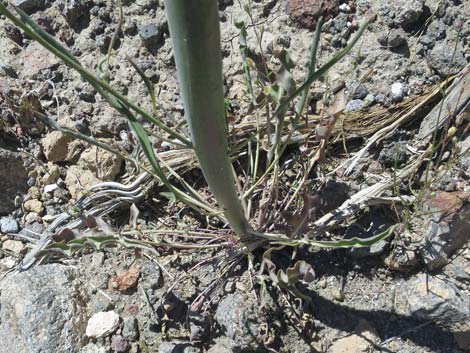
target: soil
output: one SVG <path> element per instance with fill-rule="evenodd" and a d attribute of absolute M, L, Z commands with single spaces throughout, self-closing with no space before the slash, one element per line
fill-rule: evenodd
<path fill-rule="evenodd" d="M 345 46 L 364 18 L 373 20 L 353 50 L 311 87 L 302 141 L 289 146 L 282 160 L 280 200 L 287 199 L 297 176 L 308 170 L 305 159 L 309 151 L 318 148 L 319 133 L 332 119 L 325 113 L 335 97 L 344 96 L 345 113 L 338 119 L 320 161 L 310 171 L 302 194 L 268 231 L 292 233 L 296 227 L 317 240 L 376 236 L 398 223 L 394 235 L 368 248 L 326 249 L 304 246 L 296 250 L 286 247 L 272 252 L 274 270 L 285 271 L 299 261 L 310 264 L 315 278 L 296 283 L 294 287 L 273 284 L 269 271 L 260 272 L 266 249 L 258 249 L 249 257 L 237 251 L 233 235 L 223 225 L 161 195 L 166 189 L 153 183 L 137 204 L 137 220 L 129 205 L 106 216 L 98 229 L 105 233 L 133 232 L 145 240 L 181 241 L 178 231 L 198 231 L 227 246 L 184 251 L 160 245 L 155 251 L 111 247 L 100 250 L 82 249 L 71 257 L 57 256 L 47 259 L 75 269 L 89 300 L 74 299 L 84 307 L 86 319 L 99 312 L 115 310 L 121 318 L 119 328 L 102 338 L 85 338 L 86 323 L 76 326 L 83 337 L 76 352 L 331 352 L 461 353 L 470 350 L 470 251 L 468 244 L 470 229 L 470 153 L 459 153 L 458 146 L 469 144 L 468 114 L 449 122 L 436 136 L 440 149 L 404 178 L 390 184 L 381 195 L 395 201 L 372 203 L 325 231 L 309 233 L 324 216 L 338 208 L 353 195 L 405 170 L 427 146 L 421 122 L 442 99 L 436 88 L 463 71 L 470 60 L 470 1 L 397 1 L 361 0 L 330 2 L 322 30 L 317 67 Z M 126 120 L 111 108 L 79 75 L 17 29 L 5 18 L 0 16 L 0 153 L 2 163 L 12 163 L 15 172 L 0 171 L 0 211 L 0 275 L 15 267 L 56 216 L 74 206 L 86 189 L 101 181 L 132 182 L 138 174 L 125 160 L 50 129 L 35 111 L 62 125 L 110 144 L 139 159 L 141 154 Z M 293 62 L 292 75 L 298 87 L 307 77 L 310 51 L 319 0 L 219 1 L 224 73 L 231 143 L 237 143 L 237 126 L 253 121 L 239 46 L 240 21 L 248 28 L 247 47 L 254 77 L 262 77 L 262 63 L 275 73 L 281 66 L 278 53 L 286 50 Z M 173 129 L 184 121 L 184 108 L 178 89 L 173 54 L 162 2 L 151 0 L 123 1 L 123 26 L 111 56 L 108 74 L 104 63 L 102 75 L 109 75 L 110 83 L 149 112 L 153 109 L 144 83 L 126 57 L 131 58 L 156 87 L 157 113 Z M 110 0 L 16 1 L 49 33 L 65 45 L 89 69 L 98 70 L 99 63 L 105 56 L 119 20 L 119 7 Z M 345 171 L 352 156 L 363 148 L 374 133 L 390 125 L 425 100 L 410 120 L 367 149 L 349 174 Z M 186 162 L 180 172 L 191 185 L 210 197 L 192 154 L 185 153 Z M 441 292 L 418 291 L 424 275 L 430 288 L 440 288 Z M 159 153 L 166 153 L 170 146 L 155 139 L 154 146 Z M 159 236 L 154 229 L 171 229 L 170 234 Z M 241 157 L 236 167 L 240 173 L 247 161 Z M 9 326 L 0 320 L 0 337 Z M 47 279 L 48 264 L 39 265 Z M 447 134 L 453 127 L 456 132 L 452 141 Z M 265 201 L 257 194 L 255 207 Z M 0 305 L 13 299 L 0 296 Z M 14 163 L 21 156 L 24 167 Z M 0 345 L 0 353 L 7 353 L 6 346 Z M 401 200 L 412 196 L 412 203 Z M 129 269 L 137 271 L 135 279 Z"/>

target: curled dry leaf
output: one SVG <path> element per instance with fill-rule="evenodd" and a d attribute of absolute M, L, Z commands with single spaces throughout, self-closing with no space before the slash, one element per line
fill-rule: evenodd
<path fill-rule="evenodd" d="M 132 267 L 125 272 L 118 275 L 114 276 L 109 280 L 108 285 L 108 289 L 111 290 L 126 291 L 136 286 L 138 279 L 140 275 L 140 267 Z"/>

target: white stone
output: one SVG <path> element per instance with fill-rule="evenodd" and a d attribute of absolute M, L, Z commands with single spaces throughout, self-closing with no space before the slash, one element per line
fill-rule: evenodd
<path fill-rule="evenodd" d="M 406 86 L 402 83 L 400 82 L 396 82 L 392 84 L 390 90 L 390 97 L 392 101 L 401 101 L 405 95 L 406 92 L 405 91 Z"/>
<path fill-rule="evenodd" d="M 351 10 L 350 6 L 348 4 L 344 3 L 339 6 L 339 10 L 343 12 L 350 12 Z"/>
<path fill-rule="evenodd" d="M 93 315 L 89 320 L 86 329 L 86 335 L 89 337 L 98 338 L 106 336 L 114 332 L 117 328 L 119 324 L 119 316 L 116 312 L 112 311 L 106 312 L 99 312 Z"/>
<path fill-rule="evenodd" d="M 51 193 L 57 189 L 58 189 L 59 186 L 56 184 L 49 184 L 44 187 L 44 192 L 49 193 Z"/>

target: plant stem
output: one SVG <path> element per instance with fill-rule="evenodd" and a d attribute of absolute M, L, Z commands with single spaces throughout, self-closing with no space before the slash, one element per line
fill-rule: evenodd
<path fill-rule="evenodd" d="M 222 61 L 220 42 L 220 32 L 217 0 L 164 0 L 165 6 L 181 92 L 185 110 L 185 115 L 191 135 L 193 147 L 198 158 L 202 172 L 214 196 L 221 207 L 232 229 L 242 238 L 246 236 L 250 228 L 236 190 L 236 185 L 228 152 L 227 133 L 223 90 Z"/>

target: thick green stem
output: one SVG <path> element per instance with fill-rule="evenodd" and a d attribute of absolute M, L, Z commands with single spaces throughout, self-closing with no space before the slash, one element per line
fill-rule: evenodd
<path fill-rule="evenodd" d="M 185 115 L 190 130 L 193 146 L 198 158 L 202 172 L 214 196 L 221 207 L 232 229 L 241 237 L 245 237 L 249 232 L 250 228 L 236 190 L 234 178 L 228 152 L 227 133 L 223 92 L 222 59 L 220 43 L 220 32 L 218 14 L 218 0 L 165 0 L 165 6 L 181 92 L 185 110 Z"/>

